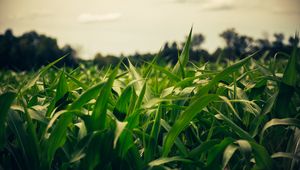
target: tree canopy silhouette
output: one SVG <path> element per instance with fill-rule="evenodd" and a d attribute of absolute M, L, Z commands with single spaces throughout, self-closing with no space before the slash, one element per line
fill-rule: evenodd
<path fill-rule="evenodd" d="M 58 66 L 66 65 L 67 66 L 76 66 L 76 57 L 75 59 L 76 52 L 71 46 L 67 45 L 62 48 L 58 47 L 56 39 L 48 37 L 44 35 L 39 34 L 34 31 L 28 32 L 18 37 L 14 36 L 12 30 L 8 29 L 3 35 L 0 35 L 0 68 L 5 68 L 17 70 L 34 70 L 55 60 L 61 57 L 66 54 L 70 54 L 60 62 Z"/>
<path fill-rule="evenodd" d="M 72 67 L 77 65 L 79 62 L 88 66 L 92 64 L 101 67 L 109 66 L 110 65 L 114 66 L 118 64 L 122 58 L 127 57 L 133 65 L 139 66 L 145 62 L 151 62 L 157 54 L 153 53 L 147 53 L 143 54 L 137 53 L 126 56 L 123 55 L 119 56 L 110 55 L 104 56 L 100 53 L 97 53 L 92 61 L 85 61 L 76 56 L 76 51 L 71 46 L 67 45 L 62 48 L 58 47 L 56 39 L 34 32 L 36 31 L 27 32 L 20 36 L 14 36 L 12 30 L 8 29 L 3 35 L 0 35 L 0 68 L 18 70 L 34 70 L 53 61 L 66 54 L 70 54 L 59 63 L 58 66 L 63 66 L 63 65 Z M 206 50 L 202 48 L 205 38 L 204 34 L 198 33 L 194 34 L 191 41 L 190 56 L 190 61 L 195 62 L 220 61 L 240 59 L 255 51 L 259 51 L 260 54 L 264 53 L 268 51 L 269 55 L 265 56 L 265 60 L 271 57 L 279 51 L 289 53 L 294 45 L 298 46 L 299 40 L 298 36 L 288 38 L 288 44 L 285 43 L 285 36 L 281 33 L 275 33 L 273 42 L 266 38 L 255 39 L 246 35 L 240 35 L 235 29 L 231 28 L 226 30 L 219 35 L 224 41 L 226 45 L 222 48 L 218 48 L 211 54 Z M 175 42 L 166 42 L 161 50 L 160 55 L 156 58 L 156 62 L 161 65 L 177 63 L 178 57 L 183 47 L 183 43 L 174 41 Z M 128 65 L 128 60 L 123 60 L 124 65 Z M 264 55 L 256 55 L 260 57 Z M 283 55 L 278 57 L 284 57 Z"/>

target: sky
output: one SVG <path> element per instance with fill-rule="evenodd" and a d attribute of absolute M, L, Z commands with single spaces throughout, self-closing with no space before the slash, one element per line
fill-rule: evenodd
<path fill-rule="evenodd" d="M 219 35 L 225 30 L 231 28 L 235 28 L 238 33 L 248 35 L 255 38 L 262 37 L 267 37 L 271 38 L 274 33 L 283 33 L 287 36 L 292 36 L 295 32 L 300 30 L 300 0 L 184 0 L 50 0 L 0 0 L 0 33 L 4 33 L 6 29 L 11 28 L 15 35 L 20 35 L 26 32 L 34 30 L 40 33 L 56 38 L 60 46 L 69 44 L 79 52 L 79 56 L 85 59 L 92 59 L 97 51 L 104 55 L 111 54 L 115 55 L 151 52 L 157 52 L 165 43 L 174 41 L 183 42 L 191 27 L 193 26 L 193 33 L 204 33 L 205 39 L 203 47 L 211 52 L 219 46 L 225 46 Z"/>

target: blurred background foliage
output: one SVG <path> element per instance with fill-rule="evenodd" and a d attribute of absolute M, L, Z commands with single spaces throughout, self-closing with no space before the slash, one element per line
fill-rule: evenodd
<path fill-rule="evenodd" d="M 145 62 L 152 61 L 156 54 L 154 53 L 146 53 L 142 54 L 138 53 L 126 56 L 122 55 L 118 56 L 112 55 L 103 56 L 100 52 L 95 55 L 93 60 L 83 60 L 70 45 L 66 45 L 60 48 L 57 43 L 57 39 L 40 34 L 35 31 L 31 31 L 19 36 L 15 36 L 12 30 L 8 28 L 3 35 L 0 35 L 0 69 L 9 69 L 17 71 L 32 70 L 36 70 L 42 66 L 50 63 L 62 56 L 68 53 L 68 56 L 58 63 L 57 66 L 77 67 L 79 63 L 86 65 L 96 65 L 101 68 L 109 65 L 116 66 L 122 58 L 127 57 L 131 60 L 134 65 L 138 66 Z M 224 47 L 218 47 L 215 51 L 210 53 L 206 49 L 202 48 L 202 45 L 205 41 L 205 36 L 200 33 L 193 34 L 190 51 L 190 62 L 201 62 L 214 61 L 221 62 L 227 60 L 232 60 L 241 59 L 253 52 L 258 51 L 262 55 L 256 55 L 260 57 L 265 57 L 262 59 L 268 59 L 279 51 L 287 53 L 292 49 L 293 44 L 299 44 L 299 39 L 292 36 L 287 38 L 281 33 L 275 33 L 273 39 L 263 38 L 255 39 L 246 35 L 240 35 L 235 29 L 231 28 L 226 30 L 219 35 L 225 43 Z M 183 42 L 166 42 L 161 49 L 159 57 L 157 58 L 158 64 L 165 65 L 170 63 L 173 65 L 177 63 L 178 55 L 183 47 Z M 277 56 L 281 58 L 285 56 Z"/>

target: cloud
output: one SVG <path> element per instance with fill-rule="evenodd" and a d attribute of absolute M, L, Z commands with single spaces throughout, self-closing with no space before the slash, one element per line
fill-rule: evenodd
<path fill-rule="evenodd" d="M 223 10 L 230 10 L 234 8 L 235 8 L 233 0 L 168 0 L 169 2 L 182 3 L 197 3 L 200 7 L 201 9 L 206 10 L 216 11 Z"/>
<path fill-rule="evenodd" d="M 202 4 L 201 8 L 204 10 L 220 11 L 221 10 L 230 10 L 234 8 L 235 7 L 233 1 L 231 0 L 212 0 L 210 1 L 206 1 L 206 2 Z"/>
<path fill-rule="evenodd" d="M 98 22 L 111 21 L 118 20 L 121 16 L 121 14 L 119 13 L 113 13 L 101 14 L 97 14 L 83 13 L 78 16 L 78 22 L 83 23 L 94 23 Z"/>

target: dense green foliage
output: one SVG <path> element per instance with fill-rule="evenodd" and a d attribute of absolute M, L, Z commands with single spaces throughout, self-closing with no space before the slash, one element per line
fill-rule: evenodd
<path fill-rule="evenodd" d="M 78 65 L 75 58 L 76 54 L 75 50 L 70 47 L 72 46 L 66 45 L 62 48 L 59 48 L 56 39 L 40 34 L 39 34 L 34 31 L 27 32 L 20 36 L 14 36 L 12 30 L 8 30 L 2 35 L 0 35 L 0 69 L 9 69 L 18 71 L 29 70 L 36 70 L 43 66 L 48 64 L 54 61 L 59 58 L 66 53 L 70 54 L 64 58 L 62 62 L 58 63 L 58 66 L 63 66 L 65 65 L 70 67 Z"/>
<path fill-rule="evenodd" d="M 240 60 L 212 63 L 189 63 L 189 50 L 191 42 L 191 32 L 174 68 L 170 65 L 162 67 L 156 63 L 159 56 L 150 62 L 146 62 L 140 67 L 136 67 L 125 59 L 128 65 L 120 64 L 113 68 L 107 68 L 100 70 L 96 67 L 79 67 L 73 70 L 66 68 L 60 69 L 55 66 L 56 61 L 43 68 L 37 73 L 17 73 L 10 71 L 2 71 L 0 77 L 0 138 L 0 169 L 171 169 L 175 168 L 187 169 L 297 169 L 300 165 L 300 129 L 300 104 L 299 57 L 299 53 L 296 48 L 288 54 L 279 52 L 270 60 L 254 60 L 261 53 L 255 53 Z M 280 55 L 284 56 L 280 60 L 275 57 Z"/>

